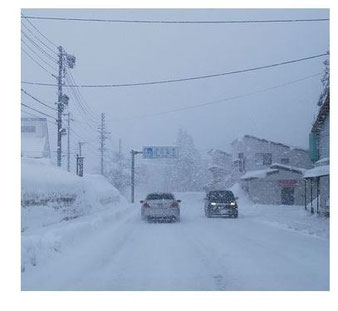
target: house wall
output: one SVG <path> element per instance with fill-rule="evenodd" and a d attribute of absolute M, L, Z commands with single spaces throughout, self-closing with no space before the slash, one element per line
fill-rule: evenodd
<path fill-rule="evenodd" d="M 318 186 L 315 178 L 313 178 L 312 181 L 312 198 L 311 195 L 311 179 L 307 179 L 306 182 L 306 207 L 307 205 L 310 211 L 311 209 L 311 199 L 313 202 L 313 209 L 315 213 L 317 209 L 316 201 L 315 200 L 317 196 L 317 188 Z M 305 201 L 305 197 L 304 200 L 303 205 Z M 305 179 L 304 182 L 305 184 Z"/>
<path fill-rule="evenodd" d="M 328 113 L 322 125 L 321 131 L 319 133 L 319 160 L 323 159 L 324 158 L 328 158 L 329 156 L 329 115 Z"/>
<path fill-rule="evenodd" d="M 212 178 L 210 182 L 206 185 L 206 189 L 210 190 L 214 190 L 223 189 L 230 187 L 233 183 L 229 178 L 231 174 L 232 168 L 232 158 L 230 154 L 218 150 L 214 150 L 209 153 L 211 160 L 209 166 L 209 170 L 212 174 Z"/>
<path fill-rule="evenodd" d="M 303 205 L 305 198 L 305 190 L 304 181 L 302 177 L 302 174 L 279 169 L 279 172 L 268 176 L 264 178 L 257 178 L 249 180 L 241 180 L 240 183 L 243 189 L 247 192 L 249 197 L 254 203 L 261 204 L 274 204 L 278 205 L 282 204 L 282 187 L 278 185 L 280 180 L 297 180 L 300 185 L 294 186 L 295 191 L 294 194 L 294 205 Z"/>
<path fill-rule="evenodd" d="M 45 140 L 43 148 L 41 151 L 41 157 L 51 158 L 49 139 L 47 123 L 45 118 L 22 118 L 21 121 L 21 138 L 23 142 L 25 139 L 36 138 L 45 138 Z M 23 131 L 23 127 L 35 127 L 35 131 L 33 132 L 25 132 Z M 27 150 L 21 150 L 28 156 L 29 156 L 30 150 L 25 151 Z"/>
<path fill-rule="evenodd" d="M 325 214 L 329 212 L 329 208 L 328 210 L 329 204 L 329 196 L 330 198 L 329 189 L 329 176 L 322 176 L 321 178 L 320 176 L 320 181 L 319 185 L 320 191 L 320 213 L 321 213 Z M 328 208 L 327 206 L 328 204 Z"/>
<path fill-rule="evenodd" d="M 287 146 L 263 141 L 248 137 L 244 137 L 242 140 L 236 141 L 232 144 L 232 152 L 233 160 L 238 159 L 238 154 L 243 152 L 245 161 L 245 171 L 254 170 L 258 170 L 267 168 L 271 165 L 258 164 L 256 161 L 256 153 L 272 153 L 272 163 L 276 163 L 285 164 L 291 166 L 303 168 L 312 168 L 312 163 L 308 151 L 295 148 L 294 149 Z M 290 160 L 288 164 L 282 162 L 282 158 L 287 158 Z"/>
<path fill-rule="evenodd" d="M 324 176 L 309 178 L 307 184 L 310 188 L 311 181 L 312 179 L 313 191 L 313 199 L 317 198 L 317 188 L 319 188 L 319 209 L 318 211 L 321 214 L 329 214 L 329 209 L 330 185 L 329 176 Z M 330 157 L 329 152 L 329 132 L 330 120 L 329 113 L 327 113 L 324 120 L 312 133 L 317 134 L 318 160 L 320 160 Z M 315 166 L 327 165 L 326 161 L 321 163 L 315 163 Z M 317 212 L 317 206 L 314 206 L 314 211 Z M 310 196 L 309 196 L 307 201 L 310 201 Z"/>

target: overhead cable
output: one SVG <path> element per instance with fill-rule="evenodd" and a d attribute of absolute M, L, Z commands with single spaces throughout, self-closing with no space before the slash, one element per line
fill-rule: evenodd
<path fill-rule="evenodd" d="M 278 19 L 256 20 L 194 20 L 136 20 L 114 19 L 83 18 L 67 17 L 61 17 L 39 16 L 25 16 L 24 18 L 28 19 L 43 20 L 64 21 L 87 22 L 92 22 L 115 23 L 127 23 L 150 24 L 241 24 L 264 23 L 290 23 L 313 22 L 322 22 L 329 21 L 329 18 L 320 18 L 298 19 Z"/>
<path fill-rule="evenodd" d="M 140 86 L 160 84 L 173 83 L 212 78 L 223 76 L 238 74 L 255 71 L 291 64 L 309 60 L 329 55 L 328 52 L 323 53 L 306 57 L 267 65 L 238 70 L 231 71 L 214 74 L 195 76 L 184 78 L 180 78 L 163 80 L 144 82 L 131 83 L 117 84 L 93 84 L 71 85 L 64 85 L 70 87 L 93 88 L 106 88 L 125 87 Z M 44 86 L 51 86 L 55 87 L 57 84 L 42 83 L 38 82 L 26 81 L 21 82 L 25 84 L 30 84 Z"/>

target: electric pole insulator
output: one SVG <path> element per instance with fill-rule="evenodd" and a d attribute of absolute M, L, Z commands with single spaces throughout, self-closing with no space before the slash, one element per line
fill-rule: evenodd
<path fill-rule="evenodd" d="M 69 98 L 69 96 L 65 94 L 64 95 L 63 93 L 62 98 L 61 100 L 64 105 L 68 106 Z"/>
<path fill-rule="evenodd" d="M 75 66 L 76 61 L 76 57 L 72 55 L 67 54 L 66 56 L 67 64 L 69 68 L 74 68 Z"/>

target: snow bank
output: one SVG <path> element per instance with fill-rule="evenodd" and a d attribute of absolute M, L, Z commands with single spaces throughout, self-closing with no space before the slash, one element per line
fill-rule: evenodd
<path fill-rule="evenodd" d="M 62 221 L 53 225 L 38 228 L 22 233 L 21 242 L 21 271 L 24 272 L 28 270 L 32 270 L 36 266 L 44 263 L 55 256 L 59 256 L 65 249 L 75 247 L 77 243 L 97 231 L 99 231 L 105 226 L 109 227 L 120 219 L 129 215 L 132 210 L 127 208 L 127 205 L 122 205 L 118 208 L 114 209 L 106 209 L 98 213 L 86 215 L 70 221 Z"/>
<path fill-rule="evenodd" d="M 54 252 L 59 251 L 64 240 L 72 240 L 84 230 L 92 230 L 98 224 L 118 216 L 125 211 L 128 205 L 126 200 L 103 176 L 86 174 L 82 178 L 52 165 L 48 160 L 22 158 L 21 199 L 22 263 L 23 271 L 28 263 L 34 266 L 38 261 Z M 85 215 L 93 216 L 87 219 Z"/>
<path fill-rule="evenodd" d="M 253 203 L 248 197 L 245 191 L 244 191 L 237 182 L 230 190 L 239 198 L 238 200 L 240 217 L 251 218 L 253 221 L 287 230 L 294 231 L 304 234 L 313 236 L 325 239 L 329 239 L 329 218 L 320 216 L 316 214 L 312 214 L 305 210 L 304 206 L 293 205 L 266 205 Z"/>
<path fill-rule="evenodd" d="M 309 235 L 327 240 L 329 237 L 329 218 L 320 216 L 316 214 L 312 214 L 304 209 L 304 206 L 269 205 L 260 205 L 256 204 L 251 212 L 246 214 L 249 217 L 254 216 L 257 222 L 277 227 L 283 229 L 298 232 L 302 234 Z"/>
<path fill-rule="evenodd" d="M 255 204 L 248 198 L 247 194 L 241 187 L 238 183 L 234 184 L 229 190 L 231 190 L 238 199 L 237 201 L 240 207 L 242 208 L 243 206 L 245 207 L 249 207 Z"/>
<path fill-rule="evenodd" d="M 102 175 L 85 175 L 82 178 L 52 165 L 49 160 L 33 159 L 22 158 L 22 165 L 21 188 L 22 214 L 22 230 L 25 231 L 29 228 L 48 225 L 73 218 L 110 207 L 127 203 L 116 188 L 114 188 Z"/>

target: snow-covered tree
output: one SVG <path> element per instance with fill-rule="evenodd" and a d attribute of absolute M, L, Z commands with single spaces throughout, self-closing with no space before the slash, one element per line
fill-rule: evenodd
<path fill-rule="evenodd" d="M 105 169 L 105 175 L 109 182 L 116 188 L 123 193 L 127 190 L 130 185 L 131 180 L 130 159 L 123 153 L 121 149 L 117 151 L 113 147 L 108 149 L 106 152 Z"/>
<path fill-rule="evenodd" d="M 323 63 L 325 67 L 323 75 L 321 80 L 323 89 L 322 92 L 319 97 L 318 102 L 318 106 L 320 106 L 324 103 L 325 99 L 329 92 L 330 84 L 330 61 L 328 57 Z"/>
<path fill-rule="evenodd" d="M 167 177 L 167 182 L 173 190 L 178 191 L 194 191 L 201 190 L 204 184 L 201 182 L 202 176 L 201 166 L 202 162 L 198 151 L 195 147 L 193 139 L 186 130 L 180 129 L 178 132 L 176 144 L 179 148 L 179 157 L 174 164 L 170 167 L 168 167 Z"/>

